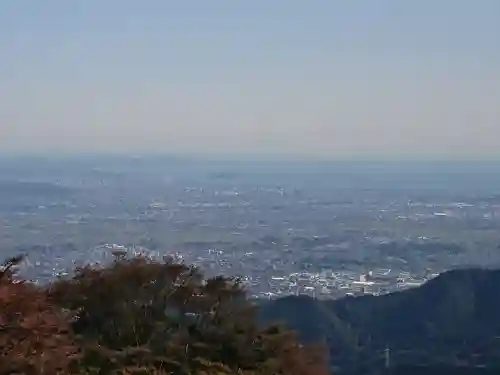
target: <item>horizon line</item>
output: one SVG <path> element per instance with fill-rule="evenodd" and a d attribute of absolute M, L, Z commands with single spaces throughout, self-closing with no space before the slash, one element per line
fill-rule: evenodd
<path fill-rule="evenodd" d="M 140 152 L 112 151 L 42 151 L 4 152 L 0 151 L 0 159 L 29 159 L 36 158 L 43 159 L 66 158 L 75 159 L 93 157 L 135 159 L 162 158 L 169 158 L 181 160 L 186 160 L 212 162 L 222 161 L 245 162 L 256 162 L 260 161 L 264 162 L 268 161 L 273 162 L 277 161 L 282 162 L 358 162 L 362 163 L 401 162 L 430 162 L 463 163 L 500 163 L 500 155 L 482 156 L 441 156 L 395 155 L 365 155 L 361 156 L 347 155 L 331 155 L 287 153 L 270 153 L 266 152 L 244 153 L 229 153 L 207 152 L 203 153 L 185 152 L 147 151 Z"/>

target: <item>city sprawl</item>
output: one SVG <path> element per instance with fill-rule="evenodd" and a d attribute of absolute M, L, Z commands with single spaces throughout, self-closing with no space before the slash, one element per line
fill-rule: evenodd
<path fill-rule="evenodd" d="M 202 162 L 164 158 L 99 158 L 63 161 L 30 159 L 13 162 L 4 160 L 0 165 L 0 242 L 3 256 L 27 254 L 22 271 L 31 278 L 43 282 L 85 263 L 109 262 L 117 251 L 160 257 L 168 256 L 198 266 L 211 275 L 223 274 L 239 277 L 254 297 L 269 298 L 290 294 L 306 294 L 320 298 L 338 298 L 345 295 L 380 294 L 416 286 L 446 270 L 472 265 L 495 266 L 499 265 L 500 185 L 493 166 L 481 164 L 481 168 L 461 165 L 429 167 L 421 164 L 327 163 Z"/>

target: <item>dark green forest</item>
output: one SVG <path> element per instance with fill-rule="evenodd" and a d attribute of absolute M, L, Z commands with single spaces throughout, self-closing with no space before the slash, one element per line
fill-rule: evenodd
<path fill-rule="evenodd" d="M 500 366 L 500 270 L 464 269 L 446 272 L 418 288 L 380 296 L 347 297 L 338 300 L 320 301 L 305 296 L 289 297 L 267 302 L 262 306 L 261 317 L 264 321 L 283 321 L 288 328 L 296 330 L 302 342 L 324 342 L 328 347 L 331 364 L 338 372 L 355 373 L 365 373 L 371 369 L 379 369 L 385 367 L 385 352 L 389 349 L 391 365 L 468 366 Z"/>

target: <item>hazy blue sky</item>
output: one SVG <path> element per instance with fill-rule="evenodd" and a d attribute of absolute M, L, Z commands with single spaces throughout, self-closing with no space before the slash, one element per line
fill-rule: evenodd
<path fill-rule="evenodd" d="M 18 0 L 0 2 L 0 151 L 128 151 L 284 153 L 339 157 L 445 157 L 476 158 L 500 156 L 500 0 L 253 0 L 196 0 Z"/>

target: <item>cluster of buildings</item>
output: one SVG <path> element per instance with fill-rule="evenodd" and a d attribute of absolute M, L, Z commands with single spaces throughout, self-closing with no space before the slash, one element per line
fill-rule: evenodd
<path fill-rule="evenodd" d="M 259 261 L 259 255 L 249 252 L 239 256 L 240 262 L 236 266 L 234 260 L 237 255 L 225 253 L 221 250 L 207 249 L 204 256 L 192 254 L 191 252 L 170 254 L 168 256 L 178 261 L 197 265 L 209 276 L 221 274 L 240 276 L 251 297 L 272 299 L 290 295 L 307 295 L 320 299 L 335 299 L 347 296 L 379 295 L 418 286 L 435 277 L 439 273 L 428 271 L 419 275 L 414 275 L 407 271 L 385 268 L 377 268 L 364 271 L 344 269 L 338 270 L 325 269 L 318 272 L 310 271 L 297 271 L 292 267 L 282 264 L 278 266 L 273 266 L 273 262 Z M 158 259 L 165 258 L 166 254 L 150 250 L 144 247 L 138 246 L 131 247 L 117 244 L 104 244 L 95 247 L 86 253 L 87 260 L 83 259 L 83 254 L 77 254 L 67 249 L 58 249 L 59 256 L 52 251 L 38 251 L 27 257 L 24 267 L 32 279 L 39 281 L 47 281 L 59 275 L 64 275 L 77 264 L 92 263 L 106 263 L 113 259 L 114 254 L 124 252 L 130 255 L 143 255 Z M 246 262 L 241 261 L 242 257 Z"/>
<path fill-rule="evenodd" d="M 320 299 L 333 299 L 347 296 L 378 295 L 384 294 L 419 286 L 438 275 L 438 273 L 430 273 L 423 277 L 417 277 L 412 275 L 408 272 L 400 272 L 389 269 L 375 269 L 363 274 L 358 274 L 354 272 L 344 271 L 335 271 L 331 270 L 318 273 L 310 273 L 306 272 L 294 273 L 287 276 L 273 276 L 268 280 L 267 285 L 270 291 L 262 291 L 254 297 L 276 298 L 288 295 L 308 295 Z M 252 284 L 252 280 L 246 280 L 250 286 L 257 286 Z"/>
<path fill-rule="evenodd" d="M 240 276 L 244 281 L 250 294 L 260 298 L 275 298 L 287 295 L 304 294 L 324 299 L 363 295 L 379 295 L 421 285 L 444 270 L 465 265 L 500 263 L 497 231 L 500 220 L 500 200 L 468 198 L 468 203 L 456 203 L 454 197 L 440 198 L 423 194 L 422 201 L 412 200 L 397 191 L 319 191 L 312 187 L 305 189 L 274 189 L 254 186 L 256 182 L 226 191 L 224 182 L 216 181 L 195 189 L 169 185 L 169 194 L 158 191 L 168 187 L 159 186 L 151 191 L 140 186 L 129 191 L 126 199 L 117 199 L 117 190 L 113 188 L 81 193 L 65 202 L 53 197 L 37 200 L 27 209 L 26 204 L 6 211 L 0 226 L 0 239 L 4 248 L 13 247 L 13 254 L 29 253 L 26 268 L 36 279 L 49 279 L 73 269 L 75 265 L 109 261 L 116 250 L 161 256 L 163 251 L 176 250 L 176 259 L 199 266 L 205 274 Z M 121 244 L 105 244 L 116 241 Z"/>

